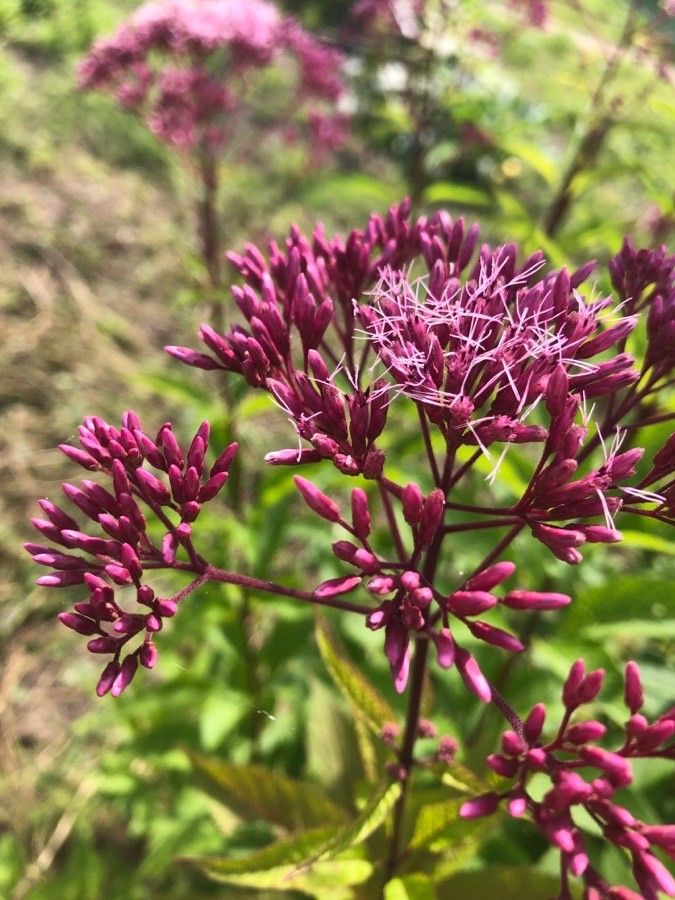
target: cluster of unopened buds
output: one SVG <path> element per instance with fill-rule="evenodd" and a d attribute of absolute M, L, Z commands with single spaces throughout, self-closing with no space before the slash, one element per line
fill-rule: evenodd
<path fill-rule="evenodd" d="M 334 148 L 342 142 L 345 132 L 345 119 L 335 106 L 343 93 L 341 54 L 315 38 L 291 17 L 284 17 L 269 0 L 159 0 L 153 0 L 139 7 L 113 36 L 97 41 L 79 65 L 80 86 L 112 93 L 121 106 L 141 116 L 156 136 L 182 151 L 202 148 L 219 149 L 228 144 L 233 134 L 231 119 L 241 118 L 248 102 L 250 72 L 276 64 L 282 58 L 290 59 L 297 73 L 292 106 L 297 119 L 298 110 L 307 105 L 307 135 L 320 147 Z"/>
<path fill-rule="evenodd" d="M 501 752 L 488 757 L 488 765 L 500 777 L 516 780 L 514 786 L 504 791 L 484 794 L 463 804 L 459 813 L 467 819 L 493 814 L 502 804 L 512 817 L 528 816 L 543 835 L 560 853 L 563 882 L 560 898 L 571 898 L 568 876 L 583 878 L 586 900 L 609 898 L 616 900 L 658 900 L 660 892 L 669 897 L 675 896 L 675 879 L 655 854 L 655 849 L 675 858 L 675 825 L 648 825 L 640 821 L 614 799 L 614 795 L 633 781 L 631 760 L 655 758 L 675 759 L 675 707 L 651 722 L 640 712 L 644 702 L 639 670 L 634 661 L 626 665 L 624 699 L 629 712 L 620 746 L 612 752 L 598 745 L 608 729 L 595 719 L 578 719 L 574 715 L 582 706 L 593 702 L 601 690 L 604 678 L 603 670 L 587 671 L 582 659 L 572 665 L 562 692 L 564 715 L 554 737 L 546 743 L 542 738 L 547 709 L 539 702 L 522 722 L 513 714 L 515 728 L 504 732 L 501 739 Z M 575 824 L 574 811 L 584 811 L 595 823 L 605 839 L 630 855 L 634 877 L 642 893 L 638 894 L 625 886 L 610 886 L 591 864 L 581 829 Z M 535 799 L 527 788 L 533 775 L 546 776 L 552 785 L 540 800 Z"/>
<path fill-rule="evenodd" d="M 412 221 L 406 201 L 344 238 L 327 236 L 319 226 L 309 238 L 293 227 L 285 244 L 271 243 L 266 254 L 252 244 L 228 258 L 243 280 L 232 291 L 243 320 L 224 332 L 202 325 L 203 349 L 168 346 L 170 356 L 199 369 L 241 377 L 254 389 L 264 390 L 289 419 L 299 444 L 268 453 L 267 464 L 303 469 L 294 482 L 305 503 L 326 522 L 337 564 L 350 569 L 307 591 L 212 567 L 200 554 L 195 525 L 202 504 L 213 500 L 225 481 L 236 447 L 227 447 L 210 468 L 205 465 L 209 427 L 201 426 L 187 451 L 180 448 L 169 424 L 151 440 L 133 413 L 126 414 L 119 430 L 94 417 L 85 420 L 78 448 L 62 447 L 73 461 L 112 480 L 112 492 L 93 480 L 63 487 L 66 495 L 102 532 L 85 535 L 70 515 L 46 499 L 36 528 L 59 548 L 27 545 L 37 562 L 56 570 L 38 583 L 58 587 L 85 584 L 90 596 L 60 617 L 65 625 L 89 637 L 89 650 L 113 656 L 99 681 L 98 694 L 123 692 L 140 665 L 155 665 L 154 637 L 184 598 L 209 581 L 219 581 L 359 614 L 368 628 L 384 632 L 384 649 L 396 690 L 420 696 L 429 646 L 442 670 L 454 667 L 470 692 L 519 723 L 470 650 L 478 642 L 516 654 L 525 648 L 520 638 L 489 620 L 510 623 L 512 611 L 555 612 L 571 603 L 567 593 L 532 590 L 522 583 L 505 587 L 517 567 L 502 556 L 522 532 L 567 565 L 579 565 L 584 544 L 620 542 L 614 519 L 620 513 L 675 525 L 675 437 L 671 434 L 647 464 L 636 442 L 640 431 L 673 421 L 659 400 L 674 378 L 675 257 L 626 245 L 609 265 L 616 298 L 585 286 L 594 264 L 549 272 L 539 251 L 520 261 L 513 243 L 493 248 L 478 243 L 478 229 L 441 212 Z M 531 811 L 540 827 L 561 842 L 565 874 L 582 874 L 600 897 L 631 896 L 607 892 L 585 859 L 569 816 L 570 805 L 584 803 L 633 854 L 640 887 L 670 884 L 648 846 L 661 832 L 623 820 L 610 798 L 628 771 L 628 758 L 663 751 L 672 715 L 651 724 L 641 718 L 630 688 L 631 719 L 625 745 L 613 754 L 593 747 L 601 728 L 566 721 L 551 745 L 538 744 L 544 713 L 539 706 L 491 764 L 499 774 L 523 777 L 506 799 L 512 810 Z M 406 405 L 417 416 L 420 453 L 427 462 L 426 487 L 394 480 L 383 435 L 409 424 L 397 412 Z M 512 445 L 521 445 L 532 469 L 522 491 L 508 506 L 495 505 L 489 489 Z M 493 548 L 473 570 L 453 580 L 443 544 L 480 529 L 495 534 Z M 594 697 L 602 678 L 575 665 L 564 691 L 569 713 Z M 327 465 L 353 481 L 347 501 L 336 501 L 305 475 L 309 466 Z M 158 598 L 146 578 L 156 568 L 193 574 L 193 580 L 174 597 Z M 555 784 L 551 799 L 532 807 L 524 791 L 530 769 L 549 772 Z M 646 316 L 646 353 L 637 369 L 628 343 L 641 315 Z M 484 457 L 492 466 L 487 486 L 460 493 Z M 576 771 L 582 764 L 598 768 L 603 774 L 585 789 Z M 500 794 L 466 807 L 467 815 L 498 805 Z M 444 757 L 451 760 L 455 748 L 446 742 Z M 127 597 L 137 605 L 129 611 L 121 603 Z"/>

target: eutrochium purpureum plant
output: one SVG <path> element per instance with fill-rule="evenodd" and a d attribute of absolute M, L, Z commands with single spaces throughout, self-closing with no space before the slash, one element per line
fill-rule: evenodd
<path fill-rule="evenodd" d="M 283 14 L 274 3 L 263 0 L 161 0 L 140 5 L 112 36 L 96 41 L 78 68 L 80 88 L 110 93 L 124 110 L 140 118 L 157 138 L 174 150 L 200 188 L 197 211 L 200 251 L 212 297 L 211 312 L 215 324 L 222 318 L 222 271 L 223 241 L 219 203 L 220 168 L 223 160 L 244 159 L 255 154 L 263 132 L 267 143 L 276 134 L 283 141 L 305 140 L 316 162 L 343 143 L 348 120 L 338 107 L 344 92 L 341 54 L 305 30 L 295 18 Z M 264 106 L 272 71 L 285 88 L 273 87 L 274 109 Z"/>
<path fill-rule="evenodd" d="M 296 588 L 212 565 L 204 555 L 199 514 L 224 486 L 238 447 L 227 446 L 210 462 L 208 422 L 201 425 L 189 443 L 180 444 L 169 422 L 153 434 L 129 411 L 118 428 L 90 415 L 79 429 L 80 446 L 61 445 L 66 456 L 92 474 L 80 483 L 62 486 L 78 517 L 44 498 L 34 527 L 51 545 L 26 545 L 34 560 L 54 571 L 37 579 L 43 587 L 83 587 L 87 594 L 58 617 L 106 661 L 95 691 L 117 697 L 157 662 L 161 632 L 168 619 L 187 614 L 209 582 L 220 582 L 359 618 L 387 659 L 395 691 L 406 696 L 407 711 L 402 725 L 354 664 L 338 653 L 324 625 L 318 641 L 328 663 L 391 753 L 377 789 L 355 821 L 315 786 L 293 789 L 276 773 L 232 777 L 228 791 L 261 798 L 272 822 L 297 832 L 245 859 L 197 859 L 206 874 L 234 885 L 304 891 L 316 896 L 393 897 L 417 858 L 420 873 L 433 872 L 435 819 L 410 832 L 416 771 L 446 786 L 448 811 L 458 807 L 469 836 L 477 818 L 500 814 L 528 821 L 560 856 L 559 897 L 611 898 L 675 896 L 675 882 L 661 857 L 675 853 L 675 826 L 644 821 L 622 804 L 634 762 L 674 759 L 675 710 L 647 718 L 638 666 L 630 660 L 625 669 L 623 726 L 604 724 L 599 698 L 605 672 L 569 658 L 562 686 L 562 721 L 548 721 L 543 702 L 528 711 L 512 707 L 508 684 L 492 684 L 480 667 L 474 648 L 496 655 L 521 653 L 523 618 L 555 615 L 574 595 L 574 571 L 587 545 L 619 543 L 618 518 L 675 525 L 675 434 L 646 460 L 640 445 L 650 430 L 674 419 L 666 404 L 675 373 L 675 257 L 626 242 L 609 264 L 613 292 L 602 296 L 591 279 L 594 265 L 551 271 L 540 251 L 522 259 L 515 244 L 479 245 L 479 230 L 441 211 L 412 221 L 405 201 L 342 239 L 317 228 L 309 238 L 294 227 L 284 245 L 272 243 L 265 253 L 251 243 L 228 258 L 242 279 L 232 292 L 244 320 L 225 333 L 201 326 L 202 349 L 166 348 L 178 361 L 264 390 L 291 424 L 298 443 L 266 454 L 265 463 L 286 468 L 344 572 L 338 577 Z M 439 678 L 456 678 L 475 703 L 493 707 L 508 727 L 482 773 L 469 773 L 458 760 L 462 744 L 443 736 L 432 756 L 419 754 L 418 738 L 434 737 L 434 725 L 423 716 L 425 685 Z M 426 488 L 391 477 L 407 464 L 386 451 L 388 430 L 411 420 L 397 416 L 404 407 L 413 409 L 426 459 Z M 568 566 L 569 593 L 531 589 L 532 574 L 509 558 L 518 535 Z M 520 496 L 506 506 L 494 502 L 504 457 L 521 451 L 529 461 L 529 475 Z M 630 864 L 637 889 L 613 885 L 593 860 L 599 837 L 616 848 Z M 458 578 L 453 562 L 478 532 L 494 536 L 483 561 Z M 486 486 L 477 488 L 470 503 L 456 502 L 457 492 L 483 458 L 492 465 Z M 307 476 L 334 466 L 345 486 L 330 497 Z M 158 592 L 155 577 L 166 569 L 184 576 L 186 585 L 170 597 Z M 296 798 L 286 818 L 280 811 L 290 795 Z M 452 848 L 462 846 L 462 831 L 455 829 Z"/>

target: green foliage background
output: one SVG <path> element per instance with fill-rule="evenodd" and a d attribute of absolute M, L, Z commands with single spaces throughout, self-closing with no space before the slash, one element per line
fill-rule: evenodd
<path fill-rule="evenodd" d="M 0 319 L 6 347 L 0 365 L 0 603 L 0 895 L 19 899 L 250 896 L 264 897 L 283 880 L 291 896 L 373 897 L 368 849 L 381 856 L 393 795 L 382 770 L 388 753 L 376 736 L 382 724 L 401 717 L 401 701 L 393 696 L 378 637 L 345 616 L 316 624 L 310 610 L 212 585 L 198 593 L 161 637 L 161 664 L 117 701 L 92 699 L 95 667 L 69 633 L 53 624 L 66 599 L 38 589 L 19 549 L 33 497 L 54 495 L 69 471 L 51 448 L 72 434 L 82 416 L 94 412 L 115 418 L 131 404 L 156 426 L 169 414 L 186 436 L 206 417 L 214 423 L 213 446 L 225 445 L 233 432 L 215 382 L 164 360 L 161 345 L 188 342 L 203 314 L 204 272 L 190 240 L 193 181 L 145 129 L 104 98 L 76 93 L 72 66 L 94 37 L 109 31 L 134 4 L 105 0 L 0 0 Z M 423 178 L 412 178 L 415 122 L 406 100 L 378 82 L 383 54 L 396 66 L 411 49 L 391 40 L 376 52 L 352 38 L 347 49 L 362 60 L 355 134 L 330 170 L 309 168 L 302 149 L 269 144 L 252 163 L 225 162 L 222 216 L 228 247 L 283 234 L 292 221 L 308 229 L 320 218 L 329 231 L 354 227 L 413 188 L 421 208 L 443 207 L 482 221 L 487 238 L 544 247 L 555 264 L 607 259 L 627 232 L 648 243 L 657 221 L 660 239 L 673 221 L 675 108 L 672 90 L 642 59 L 630 59 L 619 69 L 612 89 L 623 101 L 599 155 L 572 183 L 570 212 L 556 236 L 545 235 L 541 220 L 595 112 L 588 101 L 626 12 L 626 3 L 584 2 L 586 20 L 561 3 L 546 31 L 523 28 L 504 4 L 471 1 L 454 6 L 431 84 L 435 114 L 422 148 Z M 513 550 L 529 587 L 570 592 L 576 600 L 569 610 L 531 622 L 531 650 L 506 669 L 498 653 L 476 653 L 491 678 L 508 677 L 507 696 L 520 713 L 542 699 L 556 716 L 560 683 L 576 656 L 608 671 L 602 712 L 615 727 L 622 721 L 620 669 L 627 658 L 640 659 L 651 716 L 662 712 L 675 693 L 670 669 L 675 641 L 674 544 L 649 522 L 615 548 L 592 547 L 579 571 L 571 571 L 523 540 Z M 493 747 L 502 724 L 494 710 L 483 711 L 450 674 L 434 678 L 424 704 L 439 729 L 462 743 L 461 767 L 420 780 L 412 809 L 407 863 L 385 898 L 549 896 L 556 867 L 554 855 L 525 824 L 500 820 L 457 827 L 458 800 L 484 783 L 482 759 Z M 294 440 L 266 397 L 241 392 L 236 427 L 247 472 L 240 482 L 245 511 L 232 514 L 236 491 L 199 519 L 212 561 L 305 588 L 340 572 L 328 553 L 331 529 L 303 516 L 286 470 L 261 468 L 262 454 Z M 629 806 L 647 821 L 673 820 L 675 803 L 660 765 L 641 768 Z M 403 479 L 425 481 L 417 424 L 401 418 L 386 450 Z M 347 3 L 297 2 L 288 7 L 336 42 Z M 481 531 L 445 563 L 449 580 L 485 556 L 489 540 Z M 509 454 L 496 491 L 508 499 L 523 482 L 525 460 Z M 465 37 L 477 26 L 494 29 L 502 49 L 495 58 Z M 621 881 L 622 860 L 596 842 L 601 870 Z M 338 473 L 325 469 L 311 475 L 330 493 L 340 492 Z M 478 477 L 466 489 L 475 500 L 487 489 Z M 217 853 L 219 860 L 199 867 L 187 859 Z M 652 451 L 668 434 L 654 429 Z M 469 124 L 482 139 L 467 140 Z"/>

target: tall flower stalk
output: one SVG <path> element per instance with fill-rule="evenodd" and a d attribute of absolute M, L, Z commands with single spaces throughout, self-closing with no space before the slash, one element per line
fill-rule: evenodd
<path fill-rule="evenodd" d="M 167 423 L 151 438 L 133 413 L 127 413 L 119 429 L 91 416 L 80 430 L 80 447 L 61 448 L 74 462 L 112 478 L 111 492 L 92 480 L 64 485 L 64 493 L 94 525 L 94 533 L 84 532 L 70 514 L 45 499 L 35 527 L 58 547 L 27 545 L 35 561 L 56 570 L 37 581 L 47 587 L 86 586 L 88 598 L 60 616 L 64 625 L 88 637 L 89 651 L 108 656 L 97 693 L 121 694 L 141 668 L 156 665 L 155 636 L 193 593 L 210 581 L 226 583 L 359 615 L 367 629 L 381 633 L 395 691 L 407 694 L 407 712 L 398 750 L 395 777 L 400 785 L 382 877 L 389 880 L 401 867 L 403 829 L 418 736 L 424 685 L 432 665 L 453 673 L 477 702 L 493 705 L 510 725 L 501 755 L 487 759 L 496 774 L 517 780 L 516 787 L 469 801 L 462 809 L 466 818 L 491 813 L 505 800 L 514 816 L 527 815 L 561 853 L 561 897 L 569 897 L 569 878 L 582 877 L 588 897 L 632 897 L 628 889 L 610 887 L 593 866 L 569 811 L 577 803 L 600 820 L 606 839 L 627 850 L 644 897 L 675 889 L 651 848 L 670 846 L 670 833 L 630 818 L 610 798 L 630 780 L 630 758 L 672 758 L 675 721 L 670 713 L 651 723 L 641 716 L 639 673 L 632 663 L 627 672 L 626 701 L 632 715 L 623 746 L 611 751 L 597 746 L 603 731 L 594 725 L 570 724 L 571 714 L 598 694 L 603 675 L 575 662 L 562 694 L 568 713 L 551 743 L 541 744 L 544 710 L 538 705 L 523 721 L 465 644 L 472 637 L 494 653 L 518 654 L 525 649 L 518 635 L 500 625 L 533 614 L 552 614 L 571 603 L 571 593 L 534 590 L 512 560 L 519 535 L 568 566 L 578 566 L 586 545 L 620 543 L 616 520 L 630 515 L 675 524 L 675 440 L 672 435 L 650 461 L 637 444 L 644 431 L 666 420 L 659 399 L 673 382 L 675 334 L 675 259 L 664 251 L 636 250 L 628 240 L 609 266 L 615 294 L 602 297 L 587 283 L 594 265 L 550 271 L 540 251 L 522 260 L 515 245 L 479 245 L 479 229 L 440 212 L 411 221 L 408 201 L 343 238 L 328 238 L 319 226 L 309 238 L 293 227 L 284 246 L 273 242 L 265 252 L 251 244 L 228 257 L 243 281 L 232 290 L 244 322 L 225 332 L 204 324 L 199 331 L 205 348 L 167 347 L 169 355 L 193 367 L 242 377 L 251 387 L 265 391 L 290 421 L 298 445 L 268 453 L 266 463 L 302 470 L 293 477 L 300 497 L 333 539 L 330 550 L 345 572 L 312 588 L 296 589 L 212 566 L 200 553 L 199 514 L 225 484 L 237 447 L 229 446 L 207 466 L 208 424 L 202 425 L 188 447 L 181 447 Z M 399 408 L 416 412 L 429 487 L 394 480 L 383 434 L 400 427 Z M 491 493 L 502 462 L 514 444 L 523 445 L 530 461 L 530 475 L 520 495 L 504 506 Z M 492 548 L 471 572 L 454 579 L 448 564 L 452 545 L 478 529 L 494 534 Z M 305 476 L 309 466 L 333 465 L 346 481 L 339 501 Z M 466 504 L 457 494 L 481 457 L 492 464 L 487 487 Z M 170 568 L 192 579 L 172 597 L 157 597 L 152 574 Z M 555 786 L 545 801 L 535 801 L 526 788 L 534 771 L 547 772 Z M 642 317 L 646 317 L 647 350 L 639 367 L 631 354 L 631 336 Z M 389 541 L 375 540 L 375 518 L 386 525 Z M 576 771 L 585 765 L 601 772 L 591 783 Z"/>

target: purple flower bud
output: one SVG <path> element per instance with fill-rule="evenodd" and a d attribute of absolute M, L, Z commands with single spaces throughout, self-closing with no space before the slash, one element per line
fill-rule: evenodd
<path fill-rule="evenodd" d="M 384 452 L 378 449 L 372 449 L 367 454 L 363 464 L 362 471 L 363 476 L 368 479 L 379 479 L 383 473 L 386 456 Z"/>
<path fill-rule="evenodd" d="M 83 635 L 88 636 L 95 634 L 99 630 L 97 623 L 89 619 L 78 613 L 63 612 L 58 615 L 59 621 L 68 628 L 77 632 Z"/>
<path fill-rule="evenodd" d="M 158 653 L 154 643 L 146 640 L 143 644 L 139 652 L 139 661 L 142 666 L 148 669 L 152 669 L 156 664 Z"/>
<path fill-rule="evenodd" d="M 471 590 L 473 591 L 456 591 L 447 598 L 445 602 L 445 606 L 449 611 L 458 616 L 465 616 L 478 615 L 488 610 L 497 604 L 497 598 L 491 594 L 484 591 Z"/>
<path fill-rule="evenodd" d="M 66 571 L 56 571 L 50 574 L 41 576 L 36 579 L 36 584 L 43 587 L 67 587 L 83 583 L 84 579 L 84 573 L 80 570 L 70 570 Z"/>
<path fill-rule="evenodd" d="M 132 578 L 129 572 L 125 567 L 114 564 L 109 564 L 104 567 L 105 572 L 117 585 L 124 585 L 132 582 Z"/>
<path fill-rule="evenodd" d="M 675 732 L 675 721 L 671 720 L 662 720 L 651 725 L 636 741 L 641 752 L 650 752 L 655 750 L 672 737 Z"/>
<path fill-rule="evenodd" d="M 332 551 L 337 558 L 347 562 L 351 562 L 359 548 L 351 542 L 343 540 L 332 543 Z"/>
<path fill-rule="evenodd" d="M 462 678 L 468 689 L 484 702 L 489 703 L 492 697 L 492 693 L 488 683 L 481 671 L 474 657 L 463 649 L 458 647 L 456 650 L 456 664 Z"/>
<path fill-rule="evenodd" d="M 515 732 L 509 729 L 503 732 L 501 738 L 501 745 L 504 755 L 516 757 L 525 751 L 526 746 L 522 738 Z"/>
<path fill-rule="evenodd" d="M 512 778 L 518 770 L 518 760 L 498 754 L 491 754 L 486 759 L 487 765 L 495 772 L 499 775 L 506 778 Z"/>
<path fill-rule="evenodd" d="M 530 749 L 529 749 L 525 755 L 525 762 L 529 768 L 538 769 L 545 769 L 547 762 L 547 756 L 546 751 L 542 748 L 535 747 Z"/>
<path fill-rule="evenodd" d="M 559 363 L 549 377 L 546 390 L 546 404 L 548 412 L 553 417 L 561 416 L 565 409 L 565 405 L 569 389 L 569 381 L 566 370 L 563 364 Z"/>
<path fill-rule="evenodd" d="M 532 709 L 524 723 L 523 729 L 526 740 L 531 744 L 538 740 L 542 732 L 546 715 L 546 706 L 542 703 L 538 703 Z"/>
<path fill-rule="evenodd" d="M 527 810 L 527 797 L 521 793 L 516 793 L 511 796 L 507 804 L 507 810 L 512 817 L 519 818 L 525 814 Z"/>
<path fill-rule="evenodd" d="M 624 700 L 625 704 L 632 714 L 634 714 L 643 707 L 644 699 L 639 669 L 637 664 L 633 661 L 629 661 L 625 668 L 625 679 Z"/>
<path fill-rule="evenodd" d="M 358 567 L 366 574 L 374 574 L 379 571 L 380 565 L 379 561 L 373 553 L 362 548 L 360 548 L 351 556 L 350 563 Z"/>
<path fill-rule="evenodd" d="M 91 653 L 98 654 L 107 654 L 116 652 L 120 641 L 110 636 L 106 635 L 90 640 L 87 644 L 87 648 Z"/>
<path fill-rule="evenodd" d="M 138 658 L 136 654 L 132 654 L 127 656 L 121 665 L 119 672 L 113 682 L 110 693 L 115 697 L 119 696 L 131 682 L 137 670 L 138 664 Z"/>
<path fill-rule="evenodd" d="M 578 359 L 588 359 L 606 350 L 610 347 L 624 338 L 633 331 L 638 321 L 636 316 L 631 316 L 624 318 L 614 325 L 607 329 L 599 335 L 585 343 L 577 350 L 576 355 Z"/>
<path fill-rule="evenodd" d="M 489 591 L 494 587 L 513 575 L 516 569 L 515 563 L 507 561 L 502 561 L 488 568 L 471 578 L 466 584 L 466 590 L 473 591 Z"/>
<path fill-rule="evenodd" d="M 229 477 L 228 472 L 222 471 L 211 476 L 199 490 L 197 496 L 199 504 L 204 503 L 214 498 L 219 492 L 227 481 Z"/>
<path fill-rule="evenodd" d="M 155 608 L 158 615 L 167 618 L 174 616 L 178 607 L 177 603 L 171 599 L 167 598 L 161 598 L 156 601 Z"/>
<path fill-rule="evenodd" d="M 352 523 L 357 536 L 362 540 L 368 539 L 371 529 L 371 524 L 367 493 L 360 488 L 354 488 L 351 493 Z"/>
<path fill-rule="evenodd" d="M 461 806 L 459 812 L 460 817 L 467 819 L 479 818 L 493 814 L 496 810 L 500 800 L 500 796 L 494 792 L 489 792 L 465 802 Z"/>
<path fill-rule="evenodd" d="M 579 753 L 582 759 L 589 764 L 602 770 L 612 783 L 618 787 L 626 786 L 632 782 L 632 773 L 629 761 L 617 754 L 595 746 L 580 747 Z"/>
<path fill-rule="evenodd" d="M 141 489 L 145 491 L 151 500 L 161 505 L 166 504 L 170 502 L 170 494 L 167 488 L 158 478 L 148 471 L 142 468 L 138 468 L 135 473 L 136 480 L 140 483 Z"/>
<path fill-rule="evenodd" d="M 599 669 L 591 672 L 586 676 L 577 691 L 578 705 L 589 703 L 593 700 L 601 690 L 605 674 L 603 669 Z"/>
<path fill-rule="evenodd" d="M 283 449 L 265 454 L 264 461 L 271 465 L 297 465 L 317 462 L 322 459 L 322 454 L 312 449 Z"/>
<path fill-rule="evenodd" d="M 402 489 L 401 499 L 404 517 L 407 523 L 412 526 L 417 525 L 420 521 L 424 499 L 423 495 L 419 487 L 415 483 L 411 483 Z"/>
<path fill-rule="evenodd" d="M 64 529 L 77 530 L 79 529 L 78 523 L 58 506 L 47 499 L 38 500 L 40 506 L 51 522 L 60 530 Z"/>
<path fill-rule="evenodd" d="M 341 595 L 353 591 L 361 582 L 361 576 L 357 575 L 352 575 L 328 580 L 319 585 L 314 591 L 314 595 L 319 598 L 328 598 Z"/>
<path fill-rule="evenodd" d="M 619 543 L 623 538 L 622 534 L 617 530 L 600 525 L 591 525 L 575 524 L 574 528 L 584 534 L 586 539 L 590 543 Z"/>
<path fill-rule="evenodd" d="M 608 462 L 606 468 L 613 482 L 619 481 L 635 473 L 634 465 L 643 457 L 645 451 L 641 448 L 634 448 L 616 456 Z"/>
<path fill-rule="evenodd" d="M 665 867 L 652 853 L 645 852 L 634 855 L 634 862 L 636 869 L 641 868 L 648 878 L 654 889 L 662 891 L 666 896 L 671 897 L 675 896 L 675 879 Z"/>
<path fill-rule="evenodd" d="M 335 522 L 339 521 L 341 517 L 339 507 L 329 498 L 318 489 L 314 484 L 300 476 L 294 476 L 295 483 L 303 498 L 309 507 L 320 516 L 328 521 Z"/>
<path fill-rule="evenodd" d="M 393 591 L 396 585 L 394 579 L 390 576 L 379 575 L 372 578 L 366 586 L 366 590 L 370 593 L 376 595 L 384 595 Z"/>
<path fill-rule="evenodd" d="M 436 647 L 437 659 L 438 663 L 441 667 L 446 669 L 452 667 L 455 659 L 455 645 L 449 628 L 442 628 L 432 636 Z"/>
<path fill-rule="evenodd" d="M 584 722 L 573 725 L 568 728 L 565 733 L 565 740 L 570 743 L 575 744 L 583 744 L 594 741 L 600 740 L 606 733 L 606 727 L 602 724 L 594 720 Z"/>
<path fill-rule="evenodd" d="M 210 478 L 212 478 L 220 473 L 229 471 L 229 469 L 238 451 L 238 442 L 233 442 L 220 454 L 211 468 L 209 474 Z"/>
<path fill-rule="evenodd" d="M 394 618 L 385 627 L 385 654 L 389 661 L 395 688 L 398 693 L 402 693 L 405 689 L 408 677 L 410 657 L 409 637 L 406 628 Z"/>
<path fill-rule="evenodd" d="M 429 495 L 424 502 L 419 522 L 418 539 L 418 543 L 420 547 L 425 547 L 430 544 L 436 533 L 443 519 L 445 498 L 443 492 L 439 489 L 434 489 Z"/>
<path fill-rule="evenodd" d="M 515 636 L 508 632 L 496 627 L 481 621 L 470 621 L 465 623 L 473 635 L 479 639 L 489 644 L 513 653 L 519 653 L 524 651 L 525 647 Z"/>
<path fill-rule="evenodd" d="M 170 356 L 187 365 L 205 370 L 215 370 L 224 368 L 221 364 L 217 362 L 210 357 L 186 347 L 168 345 L 163 348 Z"/>
<path fill-rule="evenodd" d="M 114 660 L 106 665 L 100 677 L 95 691 L 100 698 L 110 691 L 115 680 L 119 672 L 119 666 L 118 661 Z"/>
<path fill-rule="evenodd" d="M 567 595 L 556 593 L 516 590 L 507 593 L 501 602 L 510 608 L 517 610 L 525 610 L 546 611 L 558 609 L 567 605 L 571 602 L 571 598 Z"/>

